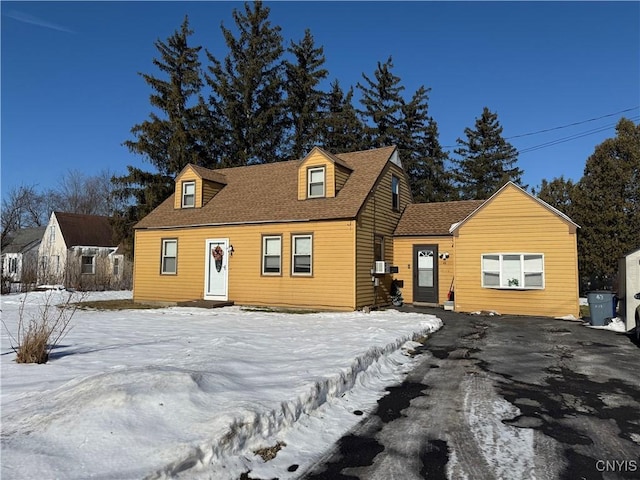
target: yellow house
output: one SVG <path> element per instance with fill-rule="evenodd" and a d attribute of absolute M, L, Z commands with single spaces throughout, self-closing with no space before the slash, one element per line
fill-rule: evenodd
<path fill-rule="evenodd" d="M 441 305 L 452 299 L 454 310 L 462 312 L 496 311 L 502 314 L 579 317 L 578 273 L 576 233 L 578 226 L 564 214 L 510 182 L 485 201 L 463 201 L 408 205 L 396 229 L 394 236 L 394 265 L 398 266 L 397 279 L 403 282 L 403 295 L 405 302 L 416 304 Z"/>
<path fill-rule="evenodd" d="M 412 200 L 408 181 L 395 147 L 391 147 L 334 155 L 316 147 L 302 160 L 211 170 L 192 165 L 185 167 L 175 180 L 175 193 L 135 226 L 134 301 L 170 303 L 194 300 L 232 301 L 238 304 L 348 310 L 379 304 L 387 304 L 391 275 L 375 274 L 376 261 L 391 263 L 393 256 L 393 233 L 404 209 Z"/>

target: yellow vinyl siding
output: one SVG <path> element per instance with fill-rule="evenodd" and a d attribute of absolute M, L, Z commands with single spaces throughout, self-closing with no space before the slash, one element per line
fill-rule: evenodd
<path fill-rule="evenodd" d="M 339 165 L 335 165 L 335 194 L 337 195 L 344 185 L 348 179 L 350 173 L 348 169 Z"/>
<path fill-rule="evenodd" d="M 438 258 L 438 303 L 442 304 L 447 300 L 447 296 L 454 276 L 454 259 L 455 255 L 453 247 L 453 237 L 449 236 L 430 236 L 420 237 L 417 236 L 413 237 L 398 237 L 394 238 L 394 265 L 399 266 L 399 272 L 393 277 L 403 281 L 402 294 L 403 298 L 406 303 L 413 303 L 413 270 L 414 266 L 413 251 L 413 245 L 438 245 L 438 253 L 449 252 L 450 256 L 445 260 Z"/>
<path fill-rule="evenodd" d="M 508 187 L 486 204 L 455 233 L 455 310 L 460 311 L 495 310 L 500 313 L 551 316 L 573 315 L 578 317 L 579 312 L 577 266 L 576 227 L 540 204 L 536 200 L 514 187 Z M 544 271 L 545 287 L 541 290 L 513 290 L 482 288 L 481 255 L 489 253 L 539 253 L 544 255 Z"/>
<path fill-rule="evenodd" d="M 392 275 L 379 276 L 380 286 L 376 289 L 373 284 L 371 271 L 374 264 L 374 238 L 376 234 L 384 236 L 385 261 L 392 263 L 394 259 L 394 242 L 393 233 L 401 216 L 401 212 L 411 201 L 410 189 L 403 171 L 394 164 L 389 163 L 381 176 L 372 193 L 366 201 L 358 217 L 358 229 L 356 238 L 358 255 L 356 269 L 357 298 L 356 302 L 357 306 L 389 304 L 389 292 Z M 400 212 L 392 211 L 391 178 L 392 174 L 400 179 Z"/>
<path fill-rule="evenodd" d="M 202 207 L 210 200 L 225 186 L 219 183 L 205 180 L 202 183 Z"/>
<path fill-rule="evenodd" d="M 234 255 L 228 259 L 228 299 L 240 304 L 347 310 L 354 310 L 354 253 L 355 223 L 348 221 L 310 222 L 261 225 L 244 225 L 220 227 L 206 227 L 164 230 L 136 230 L 136 246 L 134 288 L 134 301 L 177 301 L 199 299 L 204 297 L 205 253 L 205 240 L 211 238 L 227 238 L 234 249 Z M 313 276 L 291 276 L 291 234 L 313 234 Z M 262 234 L 282 235 L 282 273 L 279 277 L 262 275 Z M 160 251 L 162 238 L 177 238 L 178 243 L 177 275 L 160 275 Z"/>

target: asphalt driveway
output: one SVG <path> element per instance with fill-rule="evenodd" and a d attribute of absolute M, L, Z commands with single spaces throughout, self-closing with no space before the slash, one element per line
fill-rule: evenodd
<path fill-rule="evenodd" d="M 389 394 L 381 399 L 376 412 L 362 421 L 356 429 L 340 440 L 321 462 L 307 472 L 303 478 L 314 479 L 495 479 L 599 479 L 640 478 L 640 348 L 630 335 L 584 327 L 581 323 L 536 317 L 466 315 L 435 309 L 420 309 L 443 318 L 444 327 L 427 339 L 420 354 L 420 363 L 408 376 L 403 384 L 389 389 Z"/>

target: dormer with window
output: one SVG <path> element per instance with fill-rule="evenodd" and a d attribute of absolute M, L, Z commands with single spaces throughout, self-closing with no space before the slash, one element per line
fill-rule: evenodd
<path fill-rule="evenodd" d="M 323 150 L 315 146 L 311 151 L 302 161 L 298 169 L 298 200 L 316 199 L 323 198 L 331 198 L 337 196 L 340 190 L 346 182 L 351 172 L 351 168 L 338 158 Z"/>
<path fill-rule="evenodd" d="M 208 169 L 189 164 L 180 173 L 176 178 L 175 183 L 175 197 L 174 208 L 181 209 L 201 208 L 226 185 L 226 179 L 221 173 Z"/>

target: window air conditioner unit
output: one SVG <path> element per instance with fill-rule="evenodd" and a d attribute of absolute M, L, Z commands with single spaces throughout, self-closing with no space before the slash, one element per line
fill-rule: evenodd
<path fill-rule="evenodd" d="M 390 265 L 388 262 L 382 261 L 376 261 L 375 264 L 374 273 L 377 274 L 386 274 L 390 273 Z"/>

